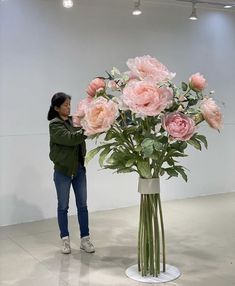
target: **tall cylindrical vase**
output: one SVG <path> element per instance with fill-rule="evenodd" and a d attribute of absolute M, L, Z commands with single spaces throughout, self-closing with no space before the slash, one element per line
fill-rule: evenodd
<path fill-rule="evenodd" d="M 138 237 L 138 270 L 143 277 L 149 275 L 155 277 L 159 275 L 161 271 L 165 272 L 166 265 L 165 244 L 164 228 L 162 211 L 160 195 L 160 182 L 159 178 L 145 179 L 139 178 L 138 190 L 141 195 L 140 208 L 139 230 Z M 161 260 L 162 262 L 162 270 L 161 267 Z"/>

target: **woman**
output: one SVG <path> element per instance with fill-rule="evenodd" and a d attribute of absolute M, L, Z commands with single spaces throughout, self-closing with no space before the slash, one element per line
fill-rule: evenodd
<path fill-rule="evenodd" d="M 71 96 L 61 92 L 53 95 L 50 108 L 48 114 L 50 138 L 50 152 L 49 156 L 54 164 L 54 181 L 57 193 L 58 204 L 57 215 L 60 232 L 60 236 L 62 240 L 62 253 L 69 254 L 71 251 L 68 227 L 68 218 L 69 198 L 70 188 L 72 183 L 75 195 L 77 210 L 77 215 L 80 228 L 81 243 L 80 248 L 89 253 L 91 253 L 95 251 L 94 247 L 90 240 L 89 233 L 87 201 L 86 171 L 84 165 L 84 158 L 86 153 L 85 136 L 80 128 L 74 128 L 70 115 L 70 106 Z"/>

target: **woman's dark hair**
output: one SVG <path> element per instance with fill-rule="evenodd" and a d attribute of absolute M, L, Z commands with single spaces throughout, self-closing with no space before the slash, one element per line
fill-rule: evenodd
<path fill-rule="evenodd" d="M 58 116 L 58 112 L 55 109 L 55 107 L 59 107 L 58 108 L 64 103 L 66 99 L 71 99 L 71 96 L 68 95 L 62 92 L 57 92 L 59 93 L 54 94 L 51 100 L 51 103 L 50 108 L 48 112 L 47 118 L 49 121 L 53 119 Z"/>

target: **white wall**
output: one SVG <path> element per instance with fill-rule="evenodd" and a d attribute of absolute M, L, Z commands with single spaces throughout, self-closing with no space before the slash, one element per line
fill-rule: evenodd
<path fill-rule="evenodd" d="M 189 150 L 190 156 L 185 160 L 185 164 L 190 170 L 189 181 L 186 185 L 181 179 L 162 180 L 163 199 L 183 198 L 207 194 L 233 191 L 235 187 L 235 153 L 234 148 L 235 120 L 234 116 L 235 96 L 234 80 L 235 72 L 235 12 L 198 8 L 199 21 L 193 22 L 186 19 L 191 11 L 190 5 L 159 4 L 155 1 L 143 1 L 143 14 L 139 17 L 132 17 L 131 12 L 133 1 L 122 0 L 118 1 L 104 0 L 81 0 L 70 10 L 63 9 L 60 0 L 9 0 L 0 3 L 0 169 L 0 225 L 5 225 L 41 219 L 56 216 L 56 199 L 52 176 L 52 165 L 48 158 L 48 123 L 46 118 L 51 96 L 58 91 L 65 91 L 73 96 L 73 109 L 81 98 L 85 96 L 85 88 L 90 80 L 115 66 L 126 71 L 125 63 L 128 58 L 146 54 L 150 54 L 166 64 L 171 71 L 177 72 L 176 81 L 187 80 L 190 74 L 200 71 L 207 77 L 210 88 L 216 90 L 215 98 L 221 104 L 224 115 L 224 127 L 220 134 L 203 126 L 202 131 L 208 136 L 209 150 L 201 152 Z M 132 175 L 115 175 L 110 171 L 98 171 L 99 167 L 96 159 L 88 165 L 89 195 L 89 211 L 120 207 L 137 204 L 139 200 L 137 192 L 137 177 Z M 76 213 L 73 201 L 71 207 L 71 214 Z M 93 142 L 88 142 L 88 149 L 93 147 Z"/>

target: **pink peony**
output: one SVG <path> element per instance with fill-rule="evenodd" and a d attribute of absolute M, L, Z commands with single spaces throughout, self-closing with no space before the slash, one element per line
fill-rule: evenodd
<path fill-rule="evenodd" d="M 104 132 L 110 129 L 111 125 L 113 124 L 118 114 L 118 105 L 111 100 L 108 101 L 108 100 L 102 97 L 98 97 L 98 98 L 92 101 L 89 105 L 85 112 L 85 116 L 81 119 L 81 125 L 85 131 L 85 133 L 84 134 L 88 136 Z"/>
<path fill-rule="evenodd" d="M 129 80 L 128 81 L 137 79 L 137 77 L 135 73 L 131 71 L 127 71 L 123 73 L 125 74 L 123 75 L 127 75 L 129 78 Z"/>
<path fill-rule="evenodd" d="M 89 96 L 79 102 L 76 112 L 76 115 L 80 117 L 83 117 L 85 114 L 85 112 L 88 107 L 93 100 L 93 97 Z"/>
<path fill-rule="evenodd" d="M 199 73 L 195 73 L 197 74 L 193 74 L 189 79 L 189 84 L 192 89 L 197 92 L 199 92 L 203 90 L 204 90 L 207 85 L 207 83 L 204 77 Z"/>
<path fill-rule="evenodd" d="M 123 90 L 123 94 L 122 99 L 125 105 L 126 105 L 134 112 L 146 116 L 156 116 L 168 106 L 172 100 L 173 94 L 171 89 L 165 87 L 157 88 L 153 83 L 142 81 L 131 81 Z"/>
<path fill-rule="evenodd" d="M 73 115 L 72 118 L 73 126 L 76 127 L 81 127 L 81 117 L 77 116 L 78 115 Z"/>
<path fill-rule="evenodd" d="M 171 80 L 175 75 L 175 73 L 173 73 L 169 72 L 167 68 L 161 63 L 156 59 L 149 56 L 150 55 L 145 55 L 147 56 L 137 57 L 134 59 L 130 59 L 127 61 L 127 65 L 131 71 L 132 73 L 132 77 L 136 77 L 142 80 L 154 81 L 156 83 L 165 82 L 163 81 Z"/>
<path fill-rule="evenodd" d="M 77 109 L 75 113 L 72 117 L 72 119 L 74 127 L 81 127 L 81 118 L 85 116 L 85 112 L 91 102 L 92 102 L 93 98 L 89 96 L 84 99 L 80 101 L 77 107 Z"/>
<path fill-rule="evenodd" d="M 168 132 L 170 136 L 177 140 L 183 141 L 187 141 L 188 140 L 192 137 L 196 130 L 195 123 L 191 118 L 179 112 L 174 112 L 165 115 L 162 120 L 162 124 L 164 129 Z"/>
<path fill-rule="evenodd" d="M 92 97 L 93 97 L 97 94 L 95 93 L 103 90 L 104 90 L 106 85 L 104 79 L 96 78 L 95 79 L 91 81 L 87 88 L 87 90 L 86 90 L 88 95 Z"/>
<path fill-rule="evenodd" d="M 222 115 L 219 108 L 216 104 L 212 98 L 204 98 L 201 103 L 200 108 L 201 111 L 204 118 L 211 127 L 217 129 L 221 128 L 222 124 Z"/>

